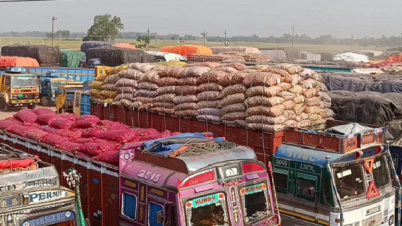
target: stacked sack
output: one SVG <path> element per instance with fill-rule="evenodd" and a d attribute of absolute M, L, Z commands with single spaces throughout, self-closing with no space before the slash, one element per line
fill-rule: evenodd
<path fill-rule="evenodd" d="M 115 83 L 119 80 L 121 79 L 120 74 L 116 73 L 116 74 L 109 75 L 105 78 L 104 83 L 101 88 L 102 90 L 100 93 L 101 97 L 104 101 L 104 102 L 109 104 L 113 102 L 114 99 L 117 95 L 117 88 L 115 85 Z"/>
<path fill-rule="evenodd" d="M 246 98 L 245 103 L 247 110 L 247 115 L 246 120 L 248 128 L 273 132 L 278 132 L 283 131 L 285 127 L 293 127 L 302 128 L 324 124 L 328 118 L 332 117 L 333 113 L 330 109 L 330 99 L 326 92 L 325 86 L 322 82 L 323 80 L 321 76 L 310 70 L 304 70 L 302 67 L 290 64 L 280 64 L 272 67 L 264 68 L 260 71 L 252 73 L 244 78 L 243 84 L 247 89 L 245 96 Z"/>
<path fill-rule="evenodd" d="M 177 81 L 177 85 L 175 89 L 176 95 L 177 96 L 173 99 L 173 103 L 177 106 L 174 107 L 174 114 L 181 117 L 197 117 L 197 110 L 195 110 L 197 102 L 198 86 L 198 78 L 202 76 L 203 74 L 208 72 L 212 68 L 203 66 L 195 66 L 193 67 L 186 67 L 183 72 L 180 73 L 180 77 Z"/>
<path fill-rule="evenodd" d="M 89 83 L 90 89 L 89 93 L 91 94 L 91 98 L 93 102 L 100 103 L 104 102 L 103 101 L 102 98 L 100 94 L 101 92 L 101 88 L 104 84 L 104 79 L 105 81 L 106 76 L 98 76 L 100 77 L 96 77 L 94 81 L 92 81 Z"/>
<path fill-rule="evenodd" d="M 144 74 L 141 71 L 133 69 L 129 69 L 118 72 L 120 78 L 115 84 L 117 95 L 114 99 L 114 102 L 120 102 L 123 106 L 128 107 L 130 107 L 132 103 L 132 100 L 137 89 L 138 83 L 138 81 L 142 78 Z"/>
<path fill-rule="evenodd" d="M 158 87 L 155 81 L 158 79 L 157 74 L 158 73 L 153 70 L 155 65 L 140 63 L 134 63 L 129 65 L 130 68 L 135 69 L 140 71 L 145 74 L 138 80 L 137 90 L 134 94 L 132 101 L 133 101 L 132 107 L 140 109 L 147 109 L 152 108 L 153 98 L 157 96 L 156 91 Z"/>
<path fill-rule="evenodd" d="M 249 71 L 240 71 L 235 73 L 229 73 L 221 79 L 219 84 L 225 87 L 219 94 L 220 102 L 220 109 L 222 117 L 222 121 L 226 124 L 233 124 L 244 127 L 247 125 L 245 119 L 247 115 L 246 110 L 247 110 L 244 102 L 246 97 L 245 94 L 247 89 L 243 83 L 244 78 L 249 75 Z"/>
<path fill-rule="evenodd" d="M 158 88 L 156 91 L 158 96 L 155 98 L 155 102 L 153 104 L 153 108 L 152 110 L 157 112 L 169 114 L 174 114 L 174 109 L 175 105 L 173 101 L 176 96 L 175 87 L 176 89 L 177 81 L 184 69 L 183 67 L 168 67 L 158 72 L 160 78 L 157 82 Z"/>
<path fill-rule="evenodd" d="M 301 74 L 301 79 L 300 84 L 303 89 L 303 95 L 306 99 L 305 100 L 305 106 L 304 116 L 309 118 L 301 121 L 296 126 L 300 127 L 316 126 L 325 124 L 327 120 L 332 120 L 335 114 L 331 108 L 331 99 L 328 94 L 328 90 L 324 84 L 324 80 L 322 76 L 311 70 L 305 69 Z"/>
<path fill-rule="evenodd" d="M 219 84 L 220 80 L 228 73 L 220 68 L 215 68 L 206 73 L 205 73 L 198 78 L 198 86 L 197 90 L 198 90 L 197 100 L 198 102 L 195 107 L 197 110 L 197 119 L 204 120 L 212 122 L 217 122 L 217 123 L 221 122 L 221 117 L 219 105 L 219 95 L 223 88 L 223 86 Z"/>

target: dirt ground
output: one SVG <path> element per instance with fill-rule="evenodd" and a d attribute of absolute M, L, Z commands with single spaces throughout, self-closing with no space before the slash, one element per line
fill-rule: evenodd
<path fill-rule="evenodd" d="M 0 111 L 0 120 L 4 119 L 8 117 L 12 117 L 15 113 L 22 109 L 25 109 L 21 107 L 14 107 L 12 108 L 7 112 Z M 55 111 L 57 109 L 54 107 L 46 107 L 38 106 L 35 108 L 47 108 Z"/>

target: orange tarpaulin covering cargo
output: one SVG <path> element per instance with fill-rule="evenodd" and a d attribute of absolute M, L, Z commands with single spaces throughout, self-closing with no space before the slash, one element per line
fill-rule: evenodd
<path fill-rule="evenodd" d="M 135 49 L 137 48 L 133 45 L 128 43 L 115 43 L 111 46 L 121 48 L 131 49 Z"/>
<path fill-rule="evenodd" d="M 392 62 L 402 62 L 402 53 L 396 53 L 398 54 L 391 55 L 387 60 L 387 61 Z"/>
<path fill-rule="evenodd" d="M 165 46 L 161 48 L 161 52 L 165 52 L 172 53 L 172 48 L 176 47 L 174 46 Z"/>
<path fill-rule="evenodd" d="M 191 54 L 213 54 L 212 50 L 209 48 L 204 46 L 192 45 L 183 45 L 179 46 L 176 46 L 171 48 L 170 50 L 164 47 L 162 49 L 163 52 L 167 52 L 179 54 L 185 56 Z"/>
<path fill-rule="evenodd" d="M 32 58 L 24 57 L 6 56 L 1 56 L 0 59 L 0 68 L 13 67 L 39 67 L 39 64 L 37 60 Z"/>

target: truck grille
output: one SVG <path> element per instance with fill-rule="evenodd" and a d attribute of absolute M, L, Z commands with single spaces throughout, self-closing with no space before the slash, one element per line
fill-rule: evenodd
<path fill-rule="evenodd" d="M 34 94 L 23 94 L 23 96 L 17 98 L 20 99 L 33 99 L 34 98 Z"/>
<path fill-rule="evenodd" d="M 368 218 L 364 220 L 363 219 L 363 223 L 362 226 L 377 226 L 381 225 L 382 219 L 382 213 L 379 213 L 375 215 Z"/>

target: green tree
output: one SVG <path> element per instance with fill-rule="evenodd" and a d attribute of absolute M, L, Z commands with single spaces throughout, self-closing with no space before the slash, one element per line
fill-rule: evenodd
<path fill-rule="evenodd" d="M 136 48 L 141 48 L 139 49 L 148 48 L 149 46 L 149 44 L 151 40 L 151 37 L 145 36 L 140 36 L 138 33 L 138 37 L 137 39 L 138 45 L 137 43 Z"/>
<path fill-rule="evenodd" d="M 104 15 L 98 15 L 94 17 L 94 23 L 90 28 L 87 33 L 87 35 L 84 39 L 84 41 L 90 41 L 88 40 L 97 41 L 114 41 L 118 35 L 119 31 L 124 29 L 124 25 L 122 22 L 120 17 L 109 15 L 111 14 L 106 14 Z"/>

